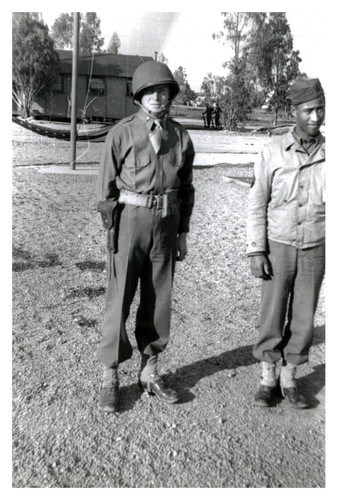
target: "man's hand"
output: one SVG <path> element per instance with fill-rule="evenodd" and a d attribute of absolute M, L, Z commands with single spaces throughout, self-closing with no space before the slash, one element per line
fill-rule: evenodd
<path fill-rule="evenodd" d="M 261 278 L 265 280 L 270 280 L 272 276 L 272 267 L 270 262 L 267 256 L 263 254 L 259 255 L 255 255 L 250 257 L 251 269 L 252 274 L 257 278 Z"/>
<path fill-rule="evenodd" d="M 187 244 L 186 239 L 187 233 L 181 233 L 178 235 L 177 242 L 177 251 L 178 249 L 177 256 L 177 261 L 182 261 L 185 259 L 187 252 Z"/>

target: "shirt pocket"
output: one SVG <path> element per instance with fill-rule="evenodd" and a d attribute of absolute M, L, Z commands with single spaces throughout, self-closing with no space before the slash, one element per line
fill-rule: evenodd
<path fill-rule="evenodd" d="M 145 154 L 141 155 L 138 155 L 134 158 L 133 156 L 125 158 L 125 159 L 122 171 L 123 180 L 130 188 L 134 189 L 138 188 L 142 189 L 146 189 L 148 184 L 150 184 L 152 175 L 150 169 L 151 162 L 151 158 L 149 154 Z"/>
<path fill-rule="evenodd" d="M 145 167 L 150 163 L 151 159 L 150 160 L 150 155 L 146 154 L 147 155 L 139 155 L 135 158 L 131 156 L 125 158 L 124 164 L 126 168 L 129 168 L 137 170 L 137 169 L 141 169 Z"/>

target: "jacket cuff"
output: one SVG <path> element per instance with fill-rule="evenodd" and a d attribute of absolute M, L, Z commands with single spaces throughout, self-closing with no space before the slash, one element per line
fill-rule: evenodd
<path fill-rule="evenodd" d="M 178 227 L 177 233 L 179 234 L 181 233 L 185 233 L 189 232 L 189 224 L 190 218 L 188 217 L 181 217 Z"/>
<path fill-rule="evenodd" d="M 258 252 L 266 252 L 267 250 L 267 241 L 265 237 L 256 237 L 252 236 L 252 238 L 248 237 L 247 246 L 247 254 L 257 253 Z"/>

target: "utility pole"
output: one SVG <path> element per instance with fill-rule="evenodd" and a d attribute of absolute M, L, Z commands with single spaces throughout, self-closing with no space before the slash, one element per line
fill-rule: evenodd
<path fill-rule="evenodd" d="M 74 11 L 73 16 L 73 43 L 72 66 L 72 79 L 71 102 L 71 158 L 70 165 L 72 170 L 76 170 L 76 155 L 77 119 L 77 88 L 78 66 L 78 59 L 79 37 L 79 13 Z"/>

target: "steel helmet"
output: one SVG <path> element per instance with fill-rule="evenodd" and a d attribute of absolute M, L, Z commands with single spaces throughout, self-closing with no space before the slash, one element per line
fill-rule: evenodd
<path fill-rule="evenodd" d="M 132 84 L 133 88 L 133 96 L 135 101 L 140 101 L 140 94 L 142 90 L 155 85 L 168 84 L 170 88 L 170 100 L 174 99 L 179 91 L 179 86 L 177 82 L 174 78 L 169 68 L 163 63 L 155 61 L 148 61 L 139 65 L 134 72 Z"/>

